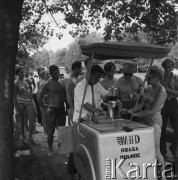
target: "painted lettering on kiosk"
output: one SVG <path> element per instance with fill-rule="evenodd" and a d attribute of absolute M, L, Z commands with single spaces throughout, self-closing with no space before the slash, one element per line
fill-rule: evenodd
<path fill-rule="evenodd" d="M 138 135 L 133 135 L 129 136 L 123 136 L 117 137 L 117 141 L 119 145 L 127 145 L 138 144 L 140 141 L 140 136 Z"/>
<path fill-rule="evenodd" d="M 136 158 L 140 158 L 139 148 L 137 147 L 140 142 L 140 136 L 138 135 L 132 135 L 128 136 L 122 136 L 116 137 L 117 141 L 117 143 L 121 146 L 120 153 L 121 151 L 120 158 L 121 159 L 127 159 Z"/>

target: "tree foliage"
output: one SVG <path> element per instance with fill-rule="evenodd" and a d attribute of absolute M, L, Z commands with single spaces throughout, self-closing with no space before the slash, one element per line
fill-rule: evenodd
<path fill-rule="evenodd" d="M 85 35 L 89 33 L 89 29 L 91 26 L 97 30 L 104 24 L 104 37 L 106 41 L 113 39 L 119 41 L 123 39 L 123 33 L 129 33 L 133 34 L 133 40 L 137 41 L 141 39 L 138 38 L 138 32 L 143 32 L 147 34 L 147 41 L 153 43 L 163 45 L 172 43 L 175 44 L 177 36 L 177 29 L 176 25 L 177 19 L 177 15 L 175 11 L 175 1 L 162 0 L 98 0 L 94 0 L 90 1 L 86 0 L 75 0 L 77 1 L 69 0 L 57 0 L 57 5 L 63 8 L 66 22 L 70 24 L 74 23 L 78 26 L 70 32 L 74 36 L 81 34 L 85 36 Z"/>
<path fill-rule="evenodd" d="M 82 61 L 87 57 L 81 54 L 81 52 L 80 45 L 83 44 L 89 44 L 97 42 L 101 42 L 103 41 L 102 34 L 95 31 L 96 32 L 92 32 L 87 35 L 83 38 L 82 37 L 78 38 L 76 38 L 74 42 L 69 45 L 66 55 L 66 67 L 69 68 L 70 68 L 71 65 L 73 61 L 78 60 Z"/>
<path fill-rule="evenodd" d="M 43 50 L 36 52 L 38 53 L 33 54 L 31 58 L 32 58 L 35 64 L 35 66 L 36 68 L 41 66 L 48 67 L 50 64 L 52 51 L 48 51 L 44 49 Z"/>
<path fill-rule="evenodd" d="M 51 58 L 51 62 L 63 66 L 70 66 L 74 59 L 84 59 L 80 51 L 79 45 L 85 38 L 85 43 L 99 42 L 97 40 L 91 41 L 88 37 L 91 27 L 97 30 L 104 27 L 103 40 L 108 41 L 118 41 L 122 40 L 127 41 L 141 41 L 164 45 L 175 44 L 177 36 L 176 21 L 177 23 L 177 15 L 175 11 L 175 1 L 173 0 L 171 5 L 167 0 L 118 0 L 94 0 L 90 1 L 86 0 L 78 0 L 74 1 L 70 0 L 60 0 L 49 1 L 45 0 L 41 1 L 33 0 L 29 1 L 25 0 L 22 12 L 23 16 L 20 27 L 19 51 L 16 59 L 20 62 L 26 63 L 32 67 L 36 66 L 29 56 L 29 51 L 37 50 L 38 48 L 43 46 L 47 41 L 48 37 L 54 35 L 53 29 L 50 28 L 50 22 L 45 23 L 41 20 L 46 13 L 52 14 L 61 12 L 64 16 L 65 23 L 57 23 L 61 29 L 65 29 L 69 24 L 73 24 L 74 28 L 70 32 L 73 37 L 77 37 L 75 41 L 70 46 L 68 50 L 64 49 L 60 50 L 55 53 L 51 52 Z M 63 37 L 60 31 L 58 34 L 59 38 Z M 39 60 L 36 60 L 36 65 L 39 65 Z M 47 61 L 41 64 L 46 64 Z"/>
<path fill-rule="evenodd" d="M 44 21 L 45 17 L 46 14 L 49 13 L 49 9 L 48 9 L 43 1 L 31 0 L 25 0 L 23 4 L 22 11 L 22 19 L 20 24 L 19 39 L 18 44 L 17 63 L 21 64 L 22 65 L 26 65 L 32 68 L 36 65 L 34 63 L 32 58 L 30 58 L 30 52 L 35 52 L 45 44 L 46 44 L 49 37 L 54 35 L 53 34 L 53 30 L 54 31 L 50 26 L 50 22 Z M 54 7 L 53 13 L 54 12 L 56 12 Z M 61 37 L 61 34 L 59 34 L 59 37 Z"/>
<path fill-rule="evenodd" d="M 59 66 L 65 67 L 69 69 L 73 61 L 78 60 L 84 61 L 83 60 L 87 57 L 81 54 L 80 45 L 83 44 L 88 44 L 96 42 L 101 42 L 103 41 L 101 33 L 93 32 L 90 33 L 90 34 L 83 38 L 76 38 L 74 42 L 71 43 L 68 47 L 68 48 L 59 49 L 55 52 L 46 50 L 44 49 L 40 51 L 39 51 L 32 56 L 29 63 L 32 63 L 30 67 L 34 67 L 44 66 L 48 67 L 51 64 L 55 64 Z M 32 62 L 31 60 L 32 58 Z"/>
<path fill-rule="evenodd" d="M 22 14 L 22 18 L 20 26 L 20 35 L 19 42 L 20 46 L 22 43 L 26 48 L 26 49 L 30 51 L 36 49 L 45 44 L 48 36 L 53 35 L 53 29 L 50 28 L 50 22 L 45 22 L 41 19 L 47 14 L 47 10 L 45 4 L 41 1 L 34 0 L 28 1 L 30 0 L 25 0 L 23 4 Z"/>
<path fill-rule="evenodd" d="M 36 63 L 35 62 L 31 57 L 27 51 L 22 51 L 18 49 L 18 51 L 16 57 L 16 63 L 21 66 L 26 66 L 33 69 L 36 67 Z"/>
<path fill-rule="evenodd" d="M 51 64 L 55 64 L 59 66 L 65 67 L 66 65 L 66 57 L 67 49 L 65 48 L 61 49 L 60 51 L 60 49 L 53 53 L 52 58 Z"/>

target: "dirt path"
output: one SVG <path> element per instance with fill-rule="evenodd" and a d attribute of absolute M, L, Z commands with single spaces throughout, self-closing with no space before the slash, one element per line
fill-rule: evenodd
<path fill-rule="evenodd" d="M 39 133 L 34 134 L 34 139 L 37 144 L 35 145 L 31 145 L 30 147 L 32 151 L 33 158 L 31 158 L 35 161 L 34 157 L 36 157 L 38 159 L 38 163 L 35 165 L 36 171 L 37 172 L 42 175 L 46 175 L 41 179 L 46 180 L 76 180 L 79 178 L 75 177 L 72 178 L 70 174 L 68 174 L 68 154 L 59 154 L 58 151 L 57 130 L 55 133 L 54 142 L 53 144 L 55 157 L 49 157 L 47 156 L 48 150 L 47 142 L 47 138 L 44 137 L 43 132 L 42 126 L 41 126 L 37 124 L 37 131 L 39 131 Z M 169 150 L 170 142 L 167 143 L 168 147 L 168 159 L 167 163 L 171 162 L 172 163 L 175 165 L 175 169 L 178 175 L 178 163 L 174 158 Z M 27 163 L 30 163 L 28 162 L 30 161 L 26 160 Z M 36 180 L 40 180 L 38 177 Z M 170 138 L 171 140 L 171 135 Z"/>
<path fill-rule="evenodd" d="M 58 131 L 55 131 L 54 138 L 53 146 L 54 150 L 54 157 L 48 157 L 47 155 L 48 153 L 47 138 L 44 137 L 43 132 L 42 126 L 37 125 L 37 131 L 41 132 L 39 133 L 34 134 L 34 139 L 37 144 L 37 145 L 30 146 L 35 154 L 40 160 L 45 169 L 54 177 L 51 177 L 55 180 L 71 180 L 71 176 L 72 175 L 68 174 L 68 154 L 59 154 L 58 151 L 57 132 Z"/>

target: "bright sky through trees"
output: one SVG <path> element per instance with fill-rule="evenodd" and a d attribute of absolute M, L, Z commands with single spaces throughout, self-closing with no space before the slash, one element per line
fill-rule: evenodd
<path fill-rule="evenodd" d="M 77 26 L 73 24 L 69 25 L 69 23 L 66 29 L 59 29 L 59 28 L 54 21 L 51 15 L 48 13 L 44 18 L 43 22 L 44 21 L 52 23 L 51 24 L 51 28 L 55 29 L 54 30 L 54 34 L 53 37 L 50 37 L 48 43 L 44 45 L 44 47 L 43 48 L 47 49 L 45 50 L 50 50 L 55 51 L 59 49 L 65 48 L 74 41 L 74 39 L 69 33 L 72 29 L 73 28 Z M 56 13 L 58 14 L 53 14 L 53 15 L 55 19 L 59 25 L 60 26 L 65 23 L 64 19 L 64 15 L 61 13 Z M 105 22 L 106 23 L 103 18 L 102 22 L 101 27 L 101 29 L 97 31 L 100 32 L 104 33 L 103 32 Z M 62 33 L 63 35 L 64 36 L 60 39 L 59 40 L 56 36 L 56 33 Z M 90 32 L 95 31 L 97 30 L 95 28 L 94 30 L 91 26 L 90 31 Z"/>
<path fill-rule="evenodd" d="M 48 43 L 44 45 L 43 49 L 44 48 L 48 50 L 56 51 L 58 49 L 66 48 L 74 39 L 72 37 L 69 33 L 70 29 L 70 26 L 68 26 L 65 30 L 61 28 L 60 30 L 49 13 L 44 17 L 44 20 L 42 20 L 48 22 L 48 20 L 51 24 L 51 28 L 55 29 L 54 30 L 54 34 L 53 37 L 50 37 Z M 59 13 L 53 15 L 56 21 L 60 24 L 64 23 L 63 20 L 63 14 Z M 58 39 L 58 37 L 56 37 L 56 33 L 59 33 L 62 32 L 63 36 L 61 39 Z"/>
<path fill-rule="evenodd" d="M 58 49 L 66 48 L 73 40 L 74 42 L 74 40 L 70 34 L 69 34 L 67 30 L 65 33 L 64 31 L 64 35 L 63 38 L 59 40 L 56 36 L 55 38 L 55 35 L 49 39 L 48 43 L 45 45 L 44 46 L 45 49 L 55 51 Z M 57 29 L 58 31 L 58 28 Z"/>

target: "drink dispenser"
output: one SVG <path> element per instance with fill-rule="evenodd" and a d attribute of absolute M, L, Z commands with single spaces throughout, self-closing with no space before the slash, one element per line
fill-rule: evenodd
<path fill-rule="evenodd" d="M 120 111 L 121 103 L 119 99 L 118 98 L 118 89 L 114 87 L 112 87 L 108 89 L 109 95 L 108 112 L 109 110 L 110 117 L 114 119 L 115 118 L 120 118 Z"/>

